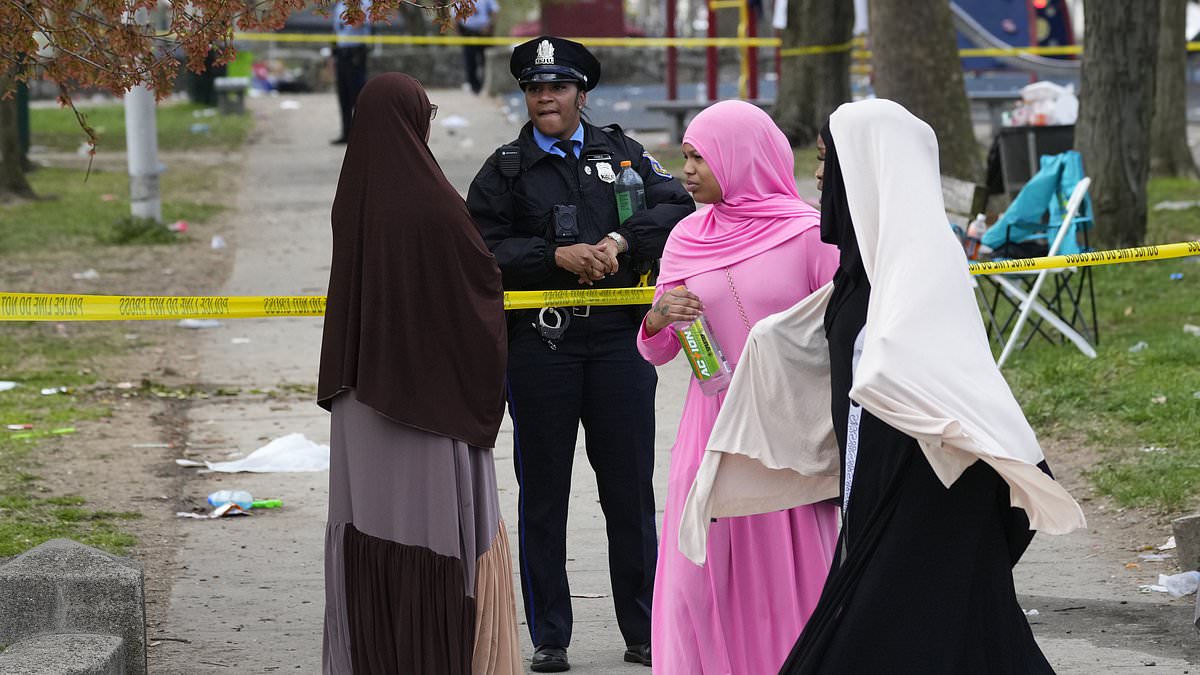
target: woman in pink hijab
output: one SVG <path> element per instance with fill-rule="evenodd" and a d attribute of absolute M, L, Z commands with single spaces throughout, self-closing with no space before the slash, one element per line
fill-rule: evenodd
<path fill-rule="evenodd" d="M 664 250 L 654 306 L 644 320 L 639 338 L 639 352 L 657 366 L 672 360 L 682 348 L 670 324 L 704 315 L 734 369 L 753 324 L 762 318 L 788 308 L 829 281 L 838 265 L 838 249 L 820 241 L 819 211 L 800 199 L 795 183 L 793 154 L 785 137 L 765 112 L 740 100 L 715 104 L 697 115 L 684 134 L 685 185 L 702 207 L 676 225 Z M 829 568 L 837 538 L 836 506 L 825 503 L 754 516 L 723 518 L 711 524 L 704 568 L 687 560 L 678 550 L 679 519 L 725 394 L 705 395 L 693 377 L 671 455 L 667 499 L 655 582 L 652 612 L 653 672 L 671 675 L 708 673 L 757 675 L 777 672 L 816 604 Z"/>

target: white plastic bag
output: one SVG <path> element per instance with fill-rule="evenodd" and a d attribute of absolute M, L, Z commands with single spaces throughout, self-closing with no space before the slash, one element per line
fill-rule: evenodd
<path fill-rule="evenodd" d="M 299 433 L 293 433 L 273 440 L 242 459 L 223 462 L 200 462 L 184 459 L 177 459 L 176 463 L 181 466 L 205 466 L 209 471 L 230 473 L 243 472 L 265 473 L 278 472 L 298 472 L 323 471 L 329 469 L 329 446 L 316 444 Z"/>
<path fill-rule="evenodd" d="M 1165 587 L 1168 593 L 1175 598 L 1179 598 L 1197 592 L 1198 587 L 1200 587 L 1200 571 L 1190 571 L 1168 576 L 1159 574 L 1159 585 Z"/>
<path fill-rule="evenodd" d="M 1070 125 L 1077 122 L 1079 102 L 1075 94 L 1073 85 L 1062 86 L 1052 82 L 1040 81 L 1021 88 L 1022 104 L 1019 109 L 1023 112 L 1023 123 L 1037 126 L 1048 125 Z"/>

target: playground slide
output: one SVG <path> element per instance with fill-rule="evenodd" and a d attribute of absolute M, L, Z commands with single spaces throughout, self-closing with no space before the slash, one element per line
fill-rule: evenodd
<path fill-rule="evenodd" d="M 1012 68 L 1034 73 L 1041 77 L 1078 77 L 1080 70 L 1080 61 L 1075 59 L 1058 59 L 1026 54 L 1021 55 L 992 57 Z M 955 2 L 950 2 L 954 26 L 969 41 L 981 48 L 1008 49 L 1014 47 L 987 30 Z"/>

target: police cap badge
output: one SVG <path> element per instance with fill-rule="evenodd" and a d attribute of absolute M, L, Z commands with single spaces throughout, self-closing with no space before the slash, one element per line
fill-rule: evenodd
<path fill-rule="evenodd" d="M 580 43 L 552 36 L 541 36 L 518 45 L 514 50 L 510 62 L 510 71 L 521 87 L 534 82 L 576 82 L 584 91 L 590 91 L 598 84 L 601 72 L 600 62 Z"/>

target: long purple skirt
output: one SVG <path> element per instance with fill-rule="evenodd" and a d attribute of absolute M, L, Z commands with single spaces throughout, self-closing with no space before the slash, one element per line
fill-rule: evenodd
<path fill-rule="evenodd" d="M 325 674 L 376 673 L 521 673 L 510 556 L 506 534 L 499 510 L 492 451 L 394 422 L 356 400 L 352 390 L 333 400 L 329 506 L 325 553 L 326 601 L 322 663 Z"/>

